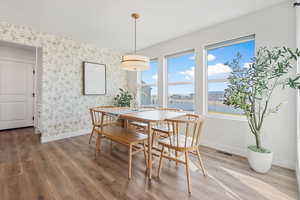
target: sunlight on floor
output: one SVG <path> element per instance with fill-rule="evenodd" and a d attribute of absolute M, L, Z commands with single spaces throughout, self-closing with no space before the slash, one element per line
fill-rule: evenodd
<path fill-rule="evenodd" d="M 279 191 L 278 188 L 276 188 L 267 183 L 263 182 L 263 181 L 247 175 L 225 168 L 221 168 L 223 167 L 219 168 L 225 171 L 230 174 L 244 184 L 250 188 L 254 190 L 261 195 L 267 199 L 273 200 L 275 199 L 279 199 L 292 200 L 295 198 L 292 198 L 284 193 Z"/>
<path fill-rule="evenodd" d="M 279 199 L 291 200 L 295 200 L 297 199 L 291 197 L 280 191 L 276 188 L 265 182 L 256 178 L 231 170 L 230 169 L 221 167 L 220 169 L 221 169 L 228 173 L 245 185 L 245 186 L 254 190 L 259 194 L 265 198 L 270 200 Z M 242 198 L 227 186 L 220 180 L 217 178 L 208 173 L 208 177 L 210 178 L 225 190 L 225 194 L 232 199 L 237 200 L 241 200 Z M 198 172 L 202 174 L 202 173 L 197 164 L 192 162 L 190 162 L 194 164 L 190 165 L 190 169 L 193 171 L 200 171 Z"/>
<path fill-rule="evenodd" d="M 232 199 L 235 200 L 242 200 L 237 194 L 224 184 L 219 180 L 213 176 L 208 173 L 210 172 L 207 172 L 207 176 L 215 182 L 221 187 L 224 189 L 226 195 Z M 197 162 L 196 162 L 192 160 L 191 159 L 190 165 L 190 169 L 195 172 L 196 171 L 197 171 L 202 174 L 203 176 L 202 171 L 200 167 Z"/>
<path fill-rule="evenodd" d="M 238 194 L 237 194 L 224 184 L 219 180 L 213 176 L 209 174 L 209 171 L 208 173 L 208 177 L 212 179 L 214 181 L 225 190 L 225 194 L 231 198 L 235 200 L 242 200 L 239 196 Z"/>
<path fill-rule="evenodd" d="M 256 191 L 258 195 L 260 195 L 266 199 L 273 200 L 277 199 L 292 200 L 296 200 L 295 198 L 291 197 L 280 191 L 276 188 L 267 183 L 262 180 L 256 178 L 249 175 L 243 174 L 233 170 L 227 168 L 221 167 L 218 169 L 222 170 L 230 175 L 234 178 L 238 180 L 244 187 L 245 185 L 245 189 L 250 189 Z M 208 177 L 211 179 L 223 189 L 224 189 L 224 194 L 231 199 L 236 200 L 241 200 L 242 198 L 227 185 L 220 180 L 220 179 L 208 173 Z M 202 176 L 202 171 L 198 162 L 192 159 L 190 159 L 190 170 L 194 172 L 199 172 Z M 183 155 L 178 155 L 177 159 L 184 161 L 185 161 L 185 159 Z"/>

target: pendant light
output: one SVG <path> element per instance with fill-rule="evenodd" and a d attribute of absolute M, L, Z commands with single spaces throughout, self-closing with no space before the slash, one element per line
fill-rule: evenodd
<path fill-rule="evenodd" d="M 141 71 L 148 70 L 150 66 L 149 65 L 149 58 L 144 56 L 138 55 L 136 55 L 136 20 L 141 16 L 137 13 L 133 13 L 131 16 L 134 20 L 134 54 L 122 56 L 121 66 L 123 70 L 132 71 Z"/>

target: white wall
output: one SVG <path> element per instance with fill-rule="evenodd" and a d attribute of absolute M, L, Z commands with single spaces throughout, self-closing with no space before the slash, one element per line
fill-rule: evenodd
<path fill-rule="evenodd" d="M 299 171 L 300 163 L 299 165 L 300 161 L 300 91 L 298 91 L 297 94 L 297 165 L 296 169 L 298 184 L 298 191 L 300 191 L 300 169 Z M 297 48 L 299 48 L 300 50 L 300 7 L 299 5 L 295 7 L 296 13 L 296 42 Z M 300 73 L 300 60 L 298 60 L 297 65 L 297 73 Z M 299 0 L 294 2 L 300 2 L 300 1 Z"/>
<path fill-rule="evenodd" d="M 162 64 L 164 56 L 173 53 L 191 49 L 195 49 L 196 55 L 196 72 L 195 76 L 196 84 L 196 105 L 198 113 L 203 113 L 203 98 L 204 94 L 203 79 L 203 50 L 206 45 L 254 34 L 256 35 L 256 43 L 257 47 L 264 46 L 272 47 L 277 46 L 295 47 L 295 13 L 294 9 L 290 3 L 283 3 L 267 9 L 220 24 L 215 25 L 199 31 L 171 40 L 167 41 L 139 51 L 140 54 L 146 55 L 152 58 L 159 58 Z M 288 104 L 283 107 L 279 114 L 270 117 L 265 121 L 263 144 L 274 152 L 274 164 L 285 167 L 294 169 L 296 162 L 296 92 L 288 89 L 284 91 L 277 91 L 274 96 L 273 103 L 287 100 Z M 254 142 L 247 125 L 245 121 L 212 118 L 208 118 L 206 129 L 202 144 L 229 152 L 242 155 L 246 155 L 246 146 Z M 136 79 L 137 75 L 134 73 L 128 73 L 128 84 L 132 89 L 136 84 Z M 190 19 L 193 20 L 206 20 L 204 19 Z"/>
<path fill-rule="evenodd" d="M 37 89 L 38 93 L 37 112 L 38 121 L 37 125 L 42 134 L 41 141 L 45 142 L 77 135 L 90 133 L 91 127 L 89 108 L 98 105 L 107 105 L 112 104 L 112 99 L 118 92 L 118 87 L 126 88 L 127 81 L 126 78 L 126 72 L 120 69 L 120 52 L 102 48 L 61 36 L 45 33 L 37 32 L 32 28 L 27 26 L 15 25 L 5 22 L 0 22 L 0 41 L 15 43 L 38 48 L 37 64 L 38 63 L 37 77 Z M 106 64 L 107 80 L 107 95 L 83 95 L 83 61 Z"/>

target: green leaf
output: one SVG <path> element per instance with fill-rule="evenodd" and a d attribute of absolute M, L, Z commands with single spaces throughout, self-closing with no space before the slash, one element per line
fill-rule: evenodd
<path fill-rule="evenodd" d="M 231 61 L 225 62 L 232 70 L 232 71 L 228 79 L 228 87 L 225 91 L 223 104 L 242 110 L 254 126 L 252 128 L 257 129 L 253 131 L 259 131 L 263 123 L 263 121 L 266 116 L 266 111 L 269 106 L 269 100 L 272 96 L 273 92 L 275 88 L 282 85 L 282 87 L 288 86 L 291 88 L 300 89 L 300 75 L 287 77 L 293 71 L 295 60 L 299 59 L 300 55 L 299 49 L 294 50 L 289 48 L 283 47 L 281 48 L 277 47 L 269 49 L 265 47 L 260 47 L 257 52 L 256 57 L 251 59 L 253 62 L 248 69 L 243 68 L 240 62 L 241 58 L 241 54 L 237 54 L 235 58 Z M 254 121 L 256 121 L 254 125 Z"/>

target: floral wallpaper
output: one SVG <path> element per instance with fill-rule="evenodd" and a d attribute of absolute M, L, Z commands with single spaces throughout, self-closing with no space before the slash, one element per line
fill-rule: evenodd
<path fill-rule="evenodd" d="M 83 130 L 87 129 L 91 127 L 88 108 L 98 105 L 106 105 L 111 104 L 112 99 L 120 87 L 127 88 L 126 76 L 126 72 L 122 71 L 119 66 L 120 60 L 120 53 L 111 50 L 98 48 L 89 44 L 80 42 L 64 37 L 38 32 L 27 26 L 14 25 L 0 21 L 0 40 L 10 42 L 33 46 L 42 50 L 42 65 L 38 67 L 37 71 L 38 89 L 38 111 L 39 129 L 42 134 L 42 137 L 53 136 L 60 134 Z M 94 62 L 106 64 L 107 76 L 107 95 L 99 96 L 83 96 L 83 71 L 82 62 L 84 61 Z"/>

